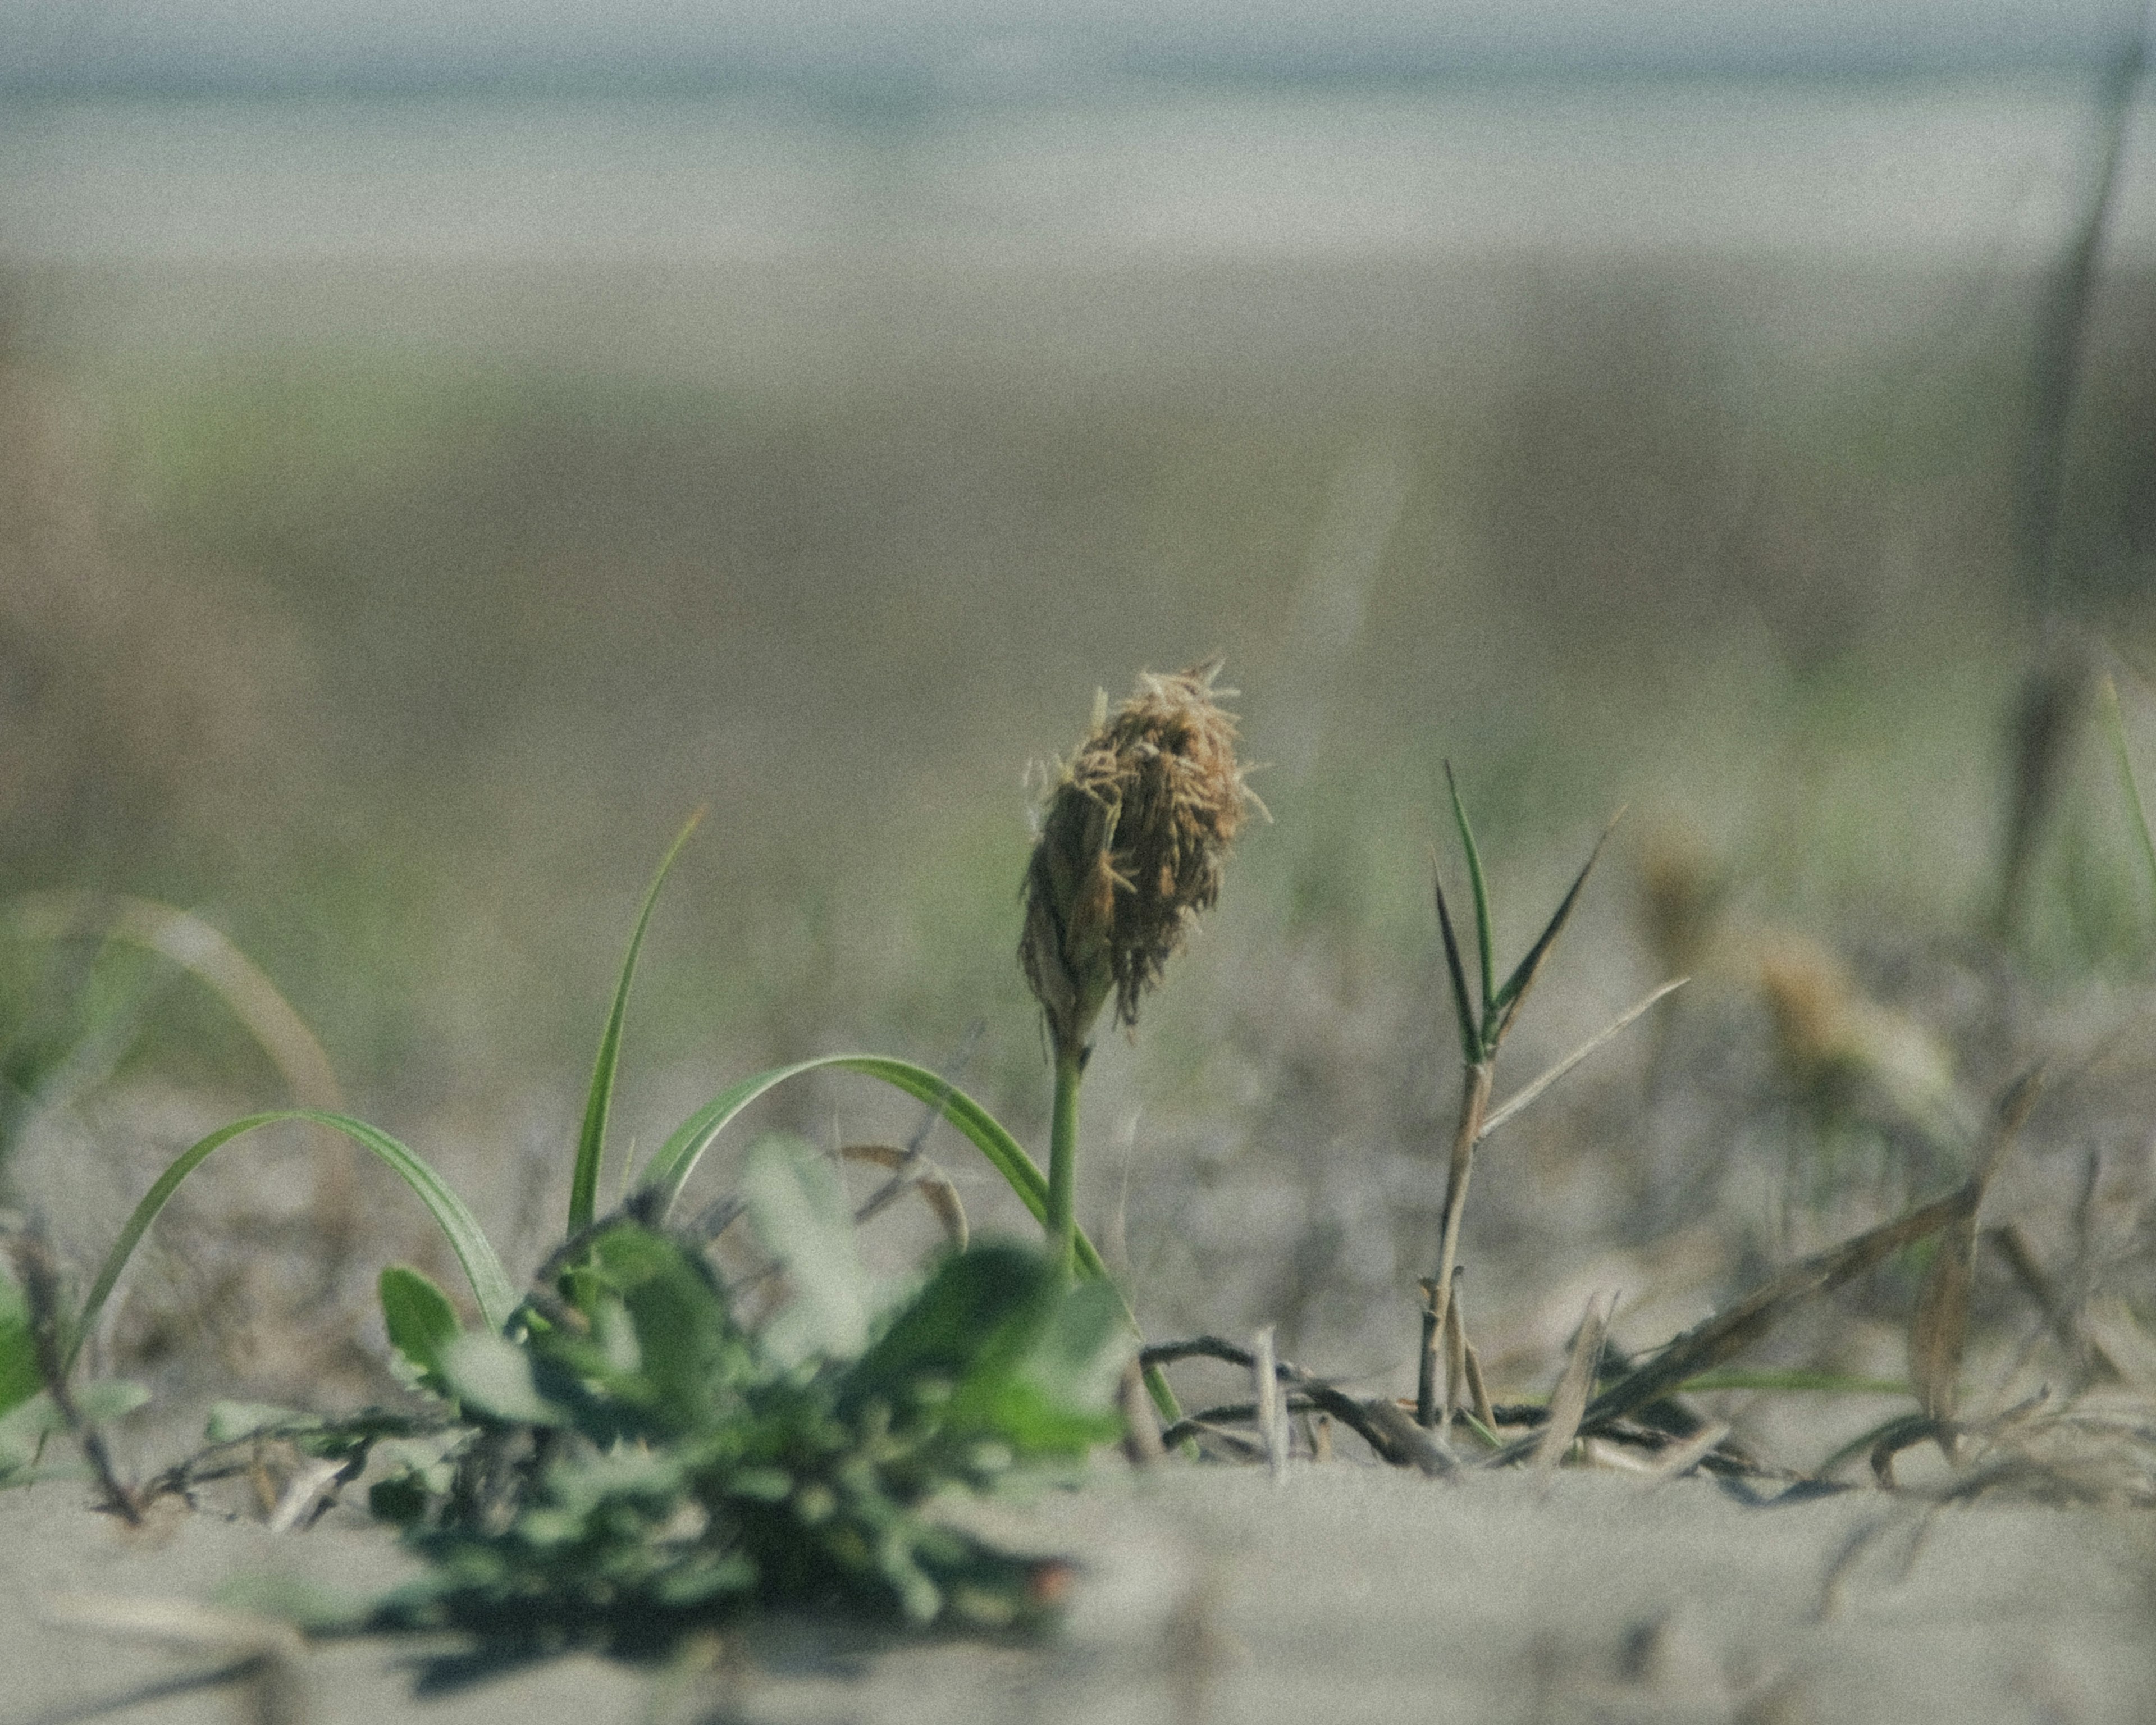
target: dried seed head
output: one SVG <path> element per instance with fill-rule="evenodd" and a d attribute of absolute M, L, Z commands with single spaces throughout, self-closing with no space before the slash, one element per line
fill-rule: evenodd
<path fill-rule="evenodd" d="M 1218 659 L 1172 675 L 1141 674 L 1133 694 L 1111 713 L 1101 696 L 1091 731 L 1061 768 L 1048 798 L 1025 880 L 1026 913 L 1019 957 L 1060 1050 L 1079 1050 L 1111 993 L 1121 1023 L 1135 1024 L 1142 992 L 1157 983 L 1166 961 L 1181 947 L 1197 914 L 1216 902 L 1225 854 L 1252 803 L 1235 752 L 1235 719 L 1214 703 Z"/>

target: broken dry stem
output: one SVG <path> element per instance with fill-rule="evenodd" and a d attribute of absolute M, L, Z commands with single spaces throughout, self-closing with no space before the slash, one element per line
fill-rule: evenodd
<path fill-rule="evenodd" d="M 1460 1113 L 1450 1154 L 1440 1262 L 1430 1304 L 1430 1343 L 1425 1348 L 1418 1398 L 1417 1419 L 1426 1430 L 1435 1426 L 1438 1417 L 1435 1404 L 1435 1349 L 1441 1346 L 1449 1312 L 1461 1220 L 1474 1157 L 1491 1096 L 1493 1076 L 1492 1065 L 1487 1059 L 1465 1065 Z"/>
<path fill-rule="evenodd" d="M 97 1479 L 109 1509 L 133 1527 L 141 1527 L 143 1519 L 138 1496 L 121 1481 L 100 1428 L 84 1415 L 69 1384 L 69 1357 L 65 1342 L 59 1272 L 49 1245 L 39 1233 L 29 1232 L 17 1235 L 9 1244 L 28 1313 L 34 1361 L 44 1389 Z"/>
<path fill-rule="evenodd" d="M 1331 1414 L 1362 1436 L 1380 1458 L 1393 1466 L 1417 1467 L 1427 1475 L 1443 1476 L 1457 1473 L 1457 1463 L 1444 1446 L 1410 1420 L 1404 1410 L 1386 1398 L 1361 1401 L 1326 1381 L 1307 1374 L 1286 1359 L 1276 1359 L 1275 1373 L 1278 1381 L 1306 1399 L 1311 1408 Z M 1193 1358 L 1210 1358 L 1249 1371 L 1255 1370 L 1255 1355 L 1249 1350 L 1215 1337 L 1202 1336 L 1183 1341 L 1153 1345 L 1141 1350 L 1140 1363 L 1150 1378 L 1167 1365 Z M 1171 1448 L 1190 1435 L 1196 1420 L 1179 1420 L 1163 1435 L 1163 1443 Z M 1255 1414 L 1254 1403 L 1247 1411 L 1225 1410 L 1244 1419 Z"/>

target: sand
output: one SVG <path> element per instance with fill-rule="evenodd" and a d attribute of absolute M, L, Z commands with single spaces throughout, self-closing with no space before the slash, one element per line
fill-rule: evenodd
<path fill-rule="evenodd" d="M 1296 1466 L 1276 1487 L 1259 1470 L 1176 1467 L 1137 1478 L 1104 1466 L 1091 1489 L 981 1512 L 1005 1536 L 1085 1563 L 1064 1632 L 1040 1645 L 896 1641 L 829 1622 L 777 1620 L 748 1630 L 706 1671 L 668 1676 L 578 1656 L 437 1693 L 415 1693 L 421 1645 L 370 1640 L 309 1647 L 297 1661 L 297 1701 L 275 1701 L 286 1722 L 619 1720 L 1185 1722 L 1347 1721 L 2123 1721 L 2156 1717 L 2156 1637 L 2150 1635 L 2156 1525 L 2133 1513 L 1985 1502 L 1938 1512 L 1873 1491 L 1755 1507 L 1699 1479 L 1653 1488 L 1605 1473 L 1478 1477 L 1455 1486 L 1348 1464 Z M 290 1536 L 207 1513 L 177 1517 L 146 1538 L 87 1511 L 76 1486 L 0 1492 L 0 1719 L 15 1725 L 113 1715 L 164 1724 L 261 1717 L 262 1693 L 234 1685 L 157 1693 L 231 1656 L 63 1619 L 116 1615 L 80 1598 L 205 1603 L 235 1578 L 368 1590 L 403 1572 L 392 1537 L 349 1517 Z"/>

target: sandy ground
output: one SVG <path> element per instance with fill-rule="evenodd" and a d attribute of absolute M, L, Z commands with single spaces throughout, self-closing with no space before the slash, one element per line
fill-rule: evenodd
<path fill-rule="evenodd" d="M 1299 1466 L 1276 1488 L 1258 1470 L 1175 1469 L 988 1512 L 1009 1537 L 1082 1556 L 1086 1570 L 1065 1632 L 1045 1645 L 888 1644 L 829 1624 L 770 1622 L 746 1633 L 706 1671 L 669 1677 L 578 1656 L 426 1696 L 415 1693 L 415 1647 L 369 1640 L 314 1648 L 300 1658 L 298 1693 L 263 1710 L 260 1690 L 171 1686 L 230 1657 L 121 1631 L 109 1602 L 103 1630 L 61 1622 L 82 1599 L 206 1602 L 235 1577 L 365 1589 L 393 1579 L 403 1563 L 387 1534 L 352 1522 L 287 1537 L 205 1514 L 185 1517 L 146 1539 L 85 1512 L 75 1487 L 0 1493 L 0 1720 L 311 1721 L 2129 1721 L 2156 1717 L 2156 1637 L 2150 1636 L 2156 1532 L 2137 1516 L 1997 1503 L 1937 1512 L 1868 1491 L 1784 1506 L 1748 1507 L 1704 1481 L 1645 1489 L 1628 1476 L 1483 1477 L 1455 1486 L 1371 1468 Z"/>

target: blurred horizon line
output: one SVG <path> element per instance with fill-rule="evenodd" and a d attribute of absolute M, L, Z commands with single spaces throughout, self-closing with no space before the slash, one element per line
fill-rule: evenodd
<path fill-rule="evenodd" d="M 1924 30 L 1887 14 L 1860 15 L 1838 28 L 1740 33 L 1644 28 L 1622 33 L 1486 25 L 1389 36 L 1348 29 L 1328 43 L 1276 30 L 1238 42 L 1100 43 L 1085 30 L 1014 28 L 998 34 L 901 31 L 895 39 L 837 44 L 641 41 L 538 41 L 371 44 L 289 32 L 278 39 L 222 42 L 207 28 L 193 41 L 114 44 L 45 25 L 44 42 L 0 1 L 0 95 L 11 98 L 328 98 L 774 96 L 897 114 L 948 101 L 1069 98 L 1150 85 L 1253 90 L 1499 88 L 1516 84 L 1759 83 L 1859 87 L 1984 76 L 2099 77 L 2138 49 L 2139 5 L 2035 28 L 2024 18 Z"/>

